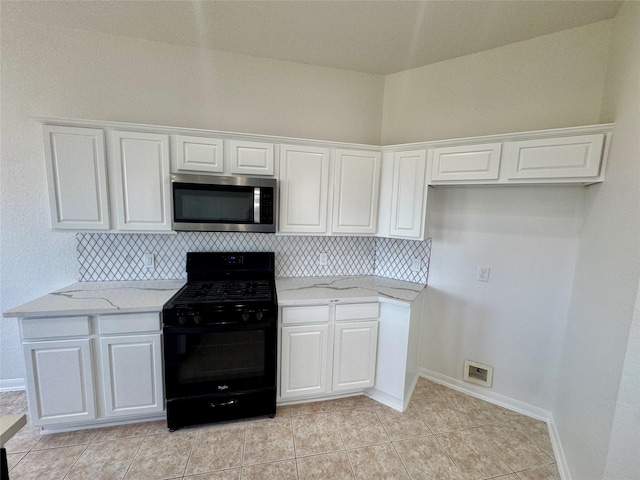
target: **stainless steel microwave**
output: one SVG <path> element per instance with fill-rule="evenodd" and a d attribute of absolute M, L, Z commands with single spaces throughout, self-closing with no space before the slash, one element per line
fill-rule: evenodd
<path fill-rule="evenodd" d="M 171 176 L 172 192 L 172 229 L 178 231 L 232 231 L 274 233 L 276 229 L 275 200 L 277 180 L 265 178 L 174 174 Z"/>

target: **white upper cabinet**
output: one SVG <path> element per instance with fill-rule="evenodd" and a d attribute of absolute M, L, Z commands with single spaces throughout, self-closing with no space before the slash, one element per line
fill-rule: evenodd
<path fill-rule="evenodd" d="M 274 145 L 270 143 L 234 140 L 229 140 L 230 160 L 231 174 L 246 175 L 274 176 Z"/>
<path fill-rule="evenodd" d="M 52 228 L 57 229 L 86 230 L 109 230 L 109 216 L 106 162 L 104 140 L 104 132 L 100 129 L 44 125 L 43 131 Z"/>
<path fill-rule="evenodd" d="M 508 180 L 568 179 L 597 178 L 600 174 L 601 161 L 603 152 L 604 134 L 596 134 L 592 135 L 586 135 L 507 142 L 506 147 L 507 176 Z"/>
<path fill-rule="evenodd" d="M 393 160 L 393 174 L 391 194 L 391 208 L 390 215 L 389 236 L 394 237 L 414 239 L 424 239 L 426 232 L 426 181 L 425 177 L 426 165 L 426 155 L 424 150 L 413 150 L 415 151 L 395 152 Z"/>
<path fill-rule="evenodd" d="M 333 192 L 333 209 L 331 233 L 371 235 L 376 233 L 378 206 L 379 181 L 381 164 L 381 154 L 378 152 L 337 149 L 335 153 L 334 181 Z"/>
<path fill-rule="evenodd" d="M 591 183 L 603 180 L 603 168 L 606 134 L 600 133 L 568 136 L 566 130 L 552 133 L 532 132 L 514 135 L 497 142 L 484 144 L 440 147 L 430 149 L 428 155 L 428 184 L 433 185 L 532 184 L 575 183 Z"/>
<path fill-rule="evenodd" d="M 430 184 L 445 184 L 451 181 L 462 181 L 475 182 L 489 180 L 497 180 L 499 176 L 501 148 L 502 143 L 491 143 L 487 144 L 435 148 L 429 151 L 429 162 L 431 166 Z"/>
<path fill-rule="evenodd" d="M 170 231 L 171 225 L 169 142 L 168 135 L 125 131 L 112 131 L 113 151 L 113 174 L 117 228 L 124 231 Z"/>
<path fill-rule="evenodd" d="M 317 147 L 282 145 L 280 149 L 280 216 L 279 231 L 284 233 L 347 234 L 372 235 L 376 233 L 380 176 L 381 156 L 379 152 L 341 149 L 334 150 L 333 183 L 329 184 L 330 163 L 332 158 L 330 149 Z M 333 193 L 329 201 L 329 191 Z M 332 219 L 328 225 L 328 218 Z"/>
<path fill-rule="evenodd" d="M 279 231 L 286 233 L 327 233 L 327 214 L 329 179 L 330 150 L 326 148 L 304 146 L 282 145 L 280 149 L 280 180 L 279 184 L 280 198 Z"/>
<path fill-rule="evenodd" d="M 224 169 L 224 157 L 223 140 L 214 138 L 178 135 L 175 135 L 175 165 L 176 171 L 191 171 L 215 173 L 222 173 Z"/>
<path fill-rule="evenodd" d="M 102 230 L 150 232 L 171 230 L 170 171 L 209 174 L 277 177 L 279 181 L 278 232 L 301 234 L 374 235 L 423 240 L 427 234 L 427 186 L 465 185 L 570 184 L 589 184 L 603 181 L 612 125 L 601 125 L 519 133 L 387 147 L 363 146 L 352 150 L 348 144 L 299 140 L 300 145 L 273 143 L 281 140 L 275 137 L 260 137 L 211 131 L 103 122 L 67 121 L 69 126 L 43 125 L 43 131 L 52 228 L 74 230 Z M 64 120 L 44 120 L 56 124 Z"/>

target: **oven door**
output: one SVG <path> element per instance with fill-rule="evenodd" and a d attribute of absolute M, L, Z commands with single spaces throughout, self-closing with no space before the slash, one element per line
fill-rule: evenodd
<path fill-rule="evenodd" d="M 164 346 L 165 387 L 167 399 L 171 399 L 206 395 L 225 394 L 276 387 L 276 327 L 273 321 L 254 324 L 222 325 L 199 327 L 179 327 L 165 326 L 163 330 Z"/>

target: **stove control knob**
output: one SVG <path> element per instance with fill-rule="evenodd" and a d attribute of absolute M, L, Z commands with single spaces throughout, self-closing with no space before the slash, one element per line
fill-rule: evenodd
<path fill-rule="evenodd" d="M 256 314 L 256 318 L 258 321 L 262 320 L 263 316 L 263 312 L 259 311 Z"/>
<path fill-rule="evenodd" d="M 250 316 L 248 312 L 243 312 L 241 316 L 243 321 L 245 321 L 245 322 L 249 320 L 249 316 Z"/>
<path fill-rule="evenodd" d="M 177 320 L 180 325 L 181 325 L 185 324 L 186 320 L 186 316 L 184 313 L 180 313 L 178 314 L 177 315 Z"/>

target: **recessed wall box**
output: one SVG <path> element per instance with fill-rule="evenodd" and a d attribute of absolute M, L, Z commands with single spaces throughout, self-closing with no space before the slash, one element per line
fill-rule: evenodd
<path fill-rule="evenodd" d="M 465 381 L 485 386 L 492 387 L 493 367 L 476 362 L 467 360 L 464 361 L 464 370 L 463 379 Z"/>

